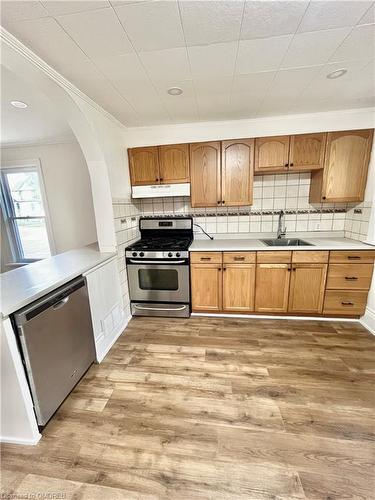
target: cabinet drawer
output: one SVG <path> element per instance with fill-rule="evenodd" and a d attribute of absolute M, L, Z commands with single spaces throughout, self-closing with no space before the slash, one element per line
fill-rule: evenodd
<path fill-rule="evenodd" d="M 327 251 L 293 251 L 292 260 L 293 263 L 328 263 L 329 252 Z"/>
<path fill-rule="evenodd" d="M 373 271 L 373 264 L 330 264 L 329 266 L 327 284 L 327 289 L 350 289 L 369 290 Z"/>
<path fill-rule="evenodd" d="M 332 290 L 327 290 L 326 292 L 324 304 L 323 314 L 353 315 L 362 315 L 365 311 L 367 300 L 367 291 Z"/>
<path fill-rule="evenodd" d="M 190 257 L 191 262 L 194 263 L 207 263 L 205 264 L 211 263 L 213 264 L 222 263 L 222 252 L 191 252 Z"/>
<path fill-rule="evenodd" d="M 291 261 L 291 256 L 292 252 L 290 251 L 260 251 L 258 252 L 257 253 L 257 263 L 276 263 L 274 264 L 283 263 L 290 263 Z"/>
<path fill-rule="evenodd" d="M 375 258 L 375 250 L 361 250 L 357 251 L 330 251 L 330 263 L 373 263 Z"/>
<path fill-rule="evenodd" d="M 226 263 L 233 263 L 237 264 L 246 263 L 255 263 L 256 257 L 256 256 L 255 252 L 224 252 L 223 255 L 223 262 Z"/>

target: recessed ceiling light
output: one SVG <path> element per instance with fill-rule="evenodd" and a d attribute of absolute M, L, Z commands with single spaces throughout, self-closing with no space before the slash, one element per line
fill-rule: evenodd
<path fill-rule="evenodd" d="M 181 88 L 177 87 L 170 87 L 167 92 L 171 95 L 174 96 L 180 95 L 184 92 L 183 91 Z"/>
<path fill-rule="evenodd" d="M 343 68 L 334 71 L 328 74 L 327 77 L 329 79 L 336 79 L 341 77 L 347 73 L 347 69 Z"/>
<path fill-rule="evenodd" d="M 20 101 L 11 101 L 10 104 L 15 107 L 20 108 L 27 108 L 28 106 L 28 104 L 24 102 Z"/>

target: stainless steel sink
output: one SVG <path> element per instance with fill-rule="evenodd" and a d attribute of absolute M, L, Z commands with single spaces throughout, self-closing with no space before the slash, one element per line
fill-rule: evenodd
<path fill-rule="evenodd" d="M 291 239 L 282 238 L 278 239 L 262 239 L 261 241 L 264 243 L 268 246 L 314 246 L 314 245 L 303 240 L 299 239 Z"/>

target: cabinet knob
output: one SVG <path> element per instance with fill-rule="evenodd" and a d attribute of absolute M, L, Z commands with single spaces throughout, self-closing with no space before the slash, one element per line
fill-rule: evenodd
<path fill-rule="evenodd" d="M 344 306 L 352 306 L 355 305 L 351 302 L 342 302 L 340 303 Z"/>
<path fill-rule="evenodd" d="M 221 268 L 218 268 L 218 271 L 221 271 Z"/>
<path fill-rule="evenodd" d="M 295 163 L 290 163 L 290 166 L 293 166 L 294 164 Z"/>
<path fill-rule="evenodd" d="M 324 200 L 326 200 L 326 197 L 324 196 L 321 198 Z"/>
<path fill-rule="evenodd" d="M 221 202 L 218 200 L 217 203 L 219 206 Z"/>
<path fill-rule="evenodd" d="M 157 178 L 154 180 L 158 182 L 159 180 L 159 178 Z"/>
<path fill-rule="evenodd" d="M 163 181 L 163 178 L 160 178 L 160 181 Z"/>
<path fill-rule="evenodd" d="M 290 165 L 287 163 L 285 163 L 285 167 L 288 167 Z"/>
<path fill-rule="evenodd" d="M 224 201 L 223 199 L 222 204 L 225 204 L 225 200 Z"/>

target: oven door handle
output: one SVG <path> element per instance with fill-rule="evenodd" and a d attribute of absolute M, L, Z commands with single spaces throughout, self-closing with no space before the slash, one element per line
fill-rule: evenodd
<path fill-rule="evenodd" d="M 186 262 L 185 260 L 171 261 L 162 261 L 164 262 L 157 261 L 137 260 L 129 259 L 130 264 L 131 263 L 138 264 L 146 264 L 165 265 L 167 264 L 172 265 L 177 264 L 181 264 Z"/>
<path fill-rule="evenodd" d="M 168 308 L 162 307 L 164 308 L 148 307 L 141 307 L 143 306 L 134 305 L 135 308 L 139 310 L 161 311 L 180 311 L 186 309 L 187 307 L 188 306 L 184 305 L 180 307 L 172 308 Z"/>

